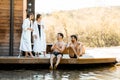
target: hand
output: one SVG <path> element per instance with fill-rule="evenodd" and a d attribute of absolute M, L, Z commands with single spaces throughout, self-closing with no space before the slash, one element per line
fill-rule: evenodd
<path fill-rule="evenodd" d="M 68 45 L 72 48 L 75 46 L 72 44 Z"/>
<path fill-rule="evenodd" d="M 37 35 L 34 35 L 34 38 L 37 39 Z"/>
<path fill-rule="evenodd" d="M 44 25 L 42 25 L 43 30 L 44 29 Z"/>
<path fill-rule="evenodd" d="M 80 59 L 80 57 L 77 57 L 77 59 Z"/>
<path fill-rule="evenodd" d="M 33 29 L 31 28 L 27 28 L 28 30 L 33 31 Z"/>
<path fill-rule="evenodd" d="M 54 48 L 55 50 L 57 47 L 55 43 Z"/>
<path fill-rule="evenodd" d="M 30 29 L 33 33 L 34 30 L 31 28 Z"/>

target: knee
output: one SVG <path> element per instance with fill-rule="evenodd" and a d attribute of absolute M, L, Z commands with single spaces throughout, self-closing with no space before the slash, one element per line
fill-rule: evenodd
<path fill-rule="evenodd" d="M 51 55 L 50 59 L 54 59 L 54 57 L 55 56 Z"/>
<path fill-rule="evenodd" d="M 58 55 L 57 58 L 57 59 L 61 59 L 62 57 L 62 55 Z"/>

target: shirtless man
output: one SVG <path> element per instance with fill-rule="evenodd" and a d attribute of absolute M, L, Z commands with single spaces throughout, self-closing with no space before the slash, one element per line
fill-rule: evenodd
<path fill-rule="evenodd" d="M 71 35 L 71 42 L 68 44 L 67 49 L 68 49 L 70 58 L 78 58 L 84 54 L 85 52 L 85 48 L 82 43 L 78 42 L 77 40 L 78 40 L 76 35 Z"/>
<path fill-rule="evenodd" d="M 57 42 L 54 44 L 53 45 L 51 48 L 52 52 L 53 51 L 50 57 L 50 69 L 53 69 L 53 61 L 56 56 L 57 60 L 55 66 L 54 64 L 54 69 L 56 69 L 58 65 L 59 64 L 61 59 L 63 55 L 62 52 L 63 52 L 65 48 L 65 44 L 63 40 L 63 36 L 64 37 L 62 33 L 58 33 L 57 36 Z"/>

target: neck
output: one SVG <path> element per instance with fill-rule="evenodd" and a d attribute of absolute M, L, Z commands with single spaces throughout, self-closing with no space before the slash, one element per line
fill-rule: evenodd
<path fill-rule="evenodd" d="M 64 40 L 61 39 L 59 40 L 58 41 L 58 42 L 62 42 Z"/>
<path fill-rule="evenodd" d="M 40 24 L 40 22 L 41 21 L 37 20 L 37 23 Z"/>
<path fill-rule="evenodd" d="M 74 41 L 72 43 L 74 44 L 78 41 Z"/>
<path fill-rule="evenodd" d="M 28 19 L 31 21 L 31 19 L 29 17 Z"/>

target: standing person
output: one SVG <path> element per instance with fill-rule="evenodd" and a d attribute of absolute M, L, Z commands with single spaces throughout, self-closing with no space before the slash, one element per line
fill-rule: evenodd
<path fill-rule="evenodd" d="M 34 41 L 34 45 L 33 50 L 38 57 L 39 55 L 39 53 L 43 53 L 45 57 L 46 51 L 46 41 L 45 32 L 44 31 L 45 27 L 42 22 L 42 15 L 41 14 L 37 14 L 36 19 L 36 21 L 34 23 L 34 29 L 33 33 Z"/>
<path fill-rule="evenodd" d="M 67 47 L 68 49 L 70 58 L 78 58 L 84 54 L 85 53 L 85 49 L 84 45 L 80 42 L 78 42 L 78 39 L 76 35 L 71 35 L 71 41 L 68 45 Z"/>
<path fill-rule="evenodd" d="M 22 32 L 20 46 L 20 51 L 24 51 L 25 53 L 25 57 L 28 57 L 28 55 L 29 57 L 28 52 L 32 58 L 33 57 L 32 52 L 31 39 L 31 32 L 33 31 L 32 26 L 32 20 L 34 17 L 35 16 L 31 13 L 29 13 L 28 12 L 27 17 L 23 22 L 22 27 Z"/>
<path fill-rule="evenodd" d="M 59 64 L 61 59 L 63 55 L 62 52 L 63 52 L 65 48 L 65 44 L 63 40 L 63 36 L 64 37 L 62 33 L 58 33 L 57 36 L 57 42 L 54 44 L 53 45 L 51 48 L 52 52 L 53 51 L 50 57 L 50 69 L 53 69 L 53 61 L 56 56 L 57 60 L 55 65 L 54 68 L 55 69 L 56 69 L 58 65 Z"/>

